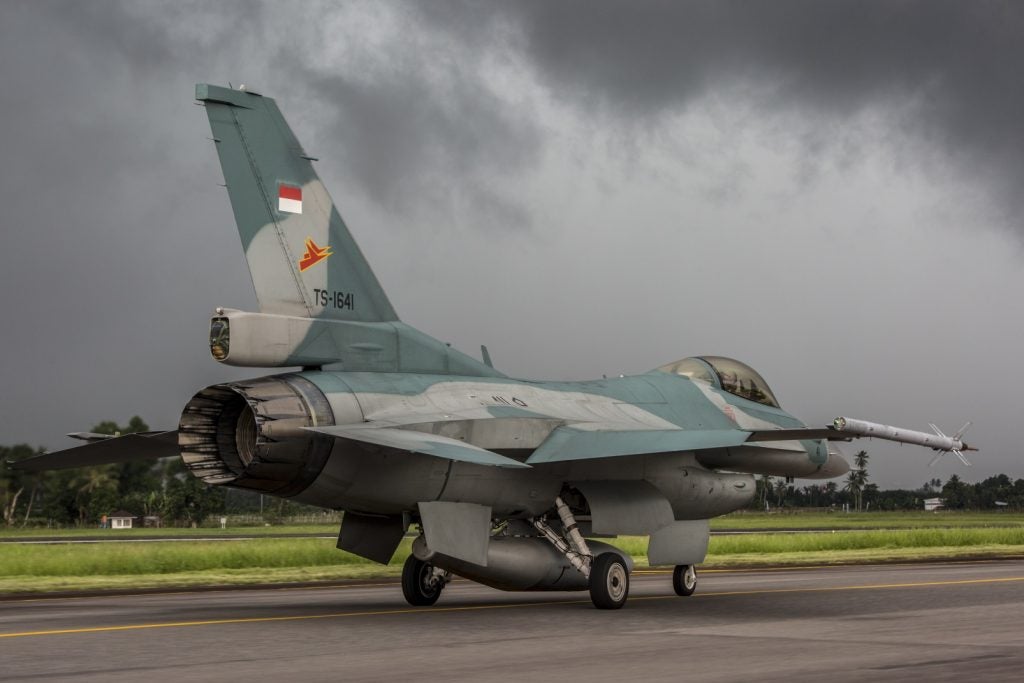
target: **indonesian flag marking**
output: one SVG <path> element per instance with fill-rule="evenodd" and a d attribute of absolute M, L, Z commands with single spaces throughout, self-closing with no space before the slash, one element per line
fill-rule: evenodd
<path fill-rule="evenodd" d="M 279 186 L 279 201 L 278 208 L 280 212 L 284 212 L 298 214 L 302 214 L 302 191 L 301 187 L 292 186 L 281 184 Z"/>

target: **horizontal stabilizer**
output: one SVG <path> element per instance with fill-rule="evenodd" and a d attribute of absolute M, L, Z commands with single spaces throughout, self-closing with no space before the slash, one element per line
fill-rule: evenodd
<path fill-rule="evenodd" d="M 521 462 L 458 440 L 433 434 L 396 428 L 382 428 L 359 425 L 339 426 L 309 427 L 307 430 L 339 438 L 347 439 L 463 462 L 484 465 L 521 468 L 530 466 Z"/>
<path fill-rule="evenodd" d="M 32 472 L 68 469 L 176 456 L 180 455 L 176 431 L 150 432 L 142 434 L 130 434 L 98 440 L 91 440 L 85 445 L 48 453 L 18 461 L 9 462 L 10 467 L 17 470 Z"/>
<path fill-rule="evenodd" d="M 88 442 L 105 441 L 120 435 L 107 434 L 91 432 L 74 432 L 66 434 L 68 437 L 78 440 Z M 143 433 L 144 435 L 148 433 Z"/>
<path fill-rule="evenodd" d="M 531 465 L 540 463 L 685 451 L 739 446 L 747 440 L 751 432 L 738 430 L 610 430 L 580 429 L 573 427 L 564 426 L 555 429 L 527 461 Z"/>

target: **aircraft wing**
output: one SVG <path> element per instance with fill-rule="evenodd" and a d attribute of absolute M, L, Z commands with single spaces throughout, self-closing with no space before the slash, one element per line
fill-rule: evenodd
<path fill-rule="evenodd" d="M 849 441 L 856 437 L 853 435 L 840 432 L 831 427 L 819 428 L 803 427 L 805 428 L 788 428 L 765 430 L 758 430 L 751 432 L 747 442 L 785 441 L 793 440 L 834 440 Z"/>
<path fill-rule="evenodd" d="M 527 460 L 529 464 L 646 454 L 736 447 L 747 443 L 814 440 L 849 441 L 857 438 L 874 437 L 927 446 L 940 451 L 951 451 L 963 460 L 960 450 L 970 450 L 960 439 L 963 429 L 951 438 L 941 434 L 934 435 L 889 427 L 843 418 L 842 429 L 834 425 L 823 428 L 807 427 L 752 430 L 690 430 L 621 428 L 597 423 L 578 423 L 557 427 Z"/>
<path fill-rule="evenodd" d="M 804 433 L 810 430 L 775 430 L 759 432 L 738 429 L 694 430 L 646 427 L 638 423 L 584 422 L 568 422 L 552 415 L 547 417 L 533 413 L 518 418 L 500 417 L 467 420 L 457 415 L 415 414 L 392 416 L 383 421 L 344 426 L 327 426 L 307 429 L 328 435 L 473 463 L 513 467 L 523 463 L 461 440 L 430 433 L 441 424 L 461 422 L 469 433 L 480 433 L 481 423 L 519 422 L 523 427 L 510 430 L 525 436 L 517 447 L 536 448 L 526 462 L 530 465 L 565 461 L 736 447 L 750 441 L 755 434 L 763 441 L 826 438 Z M 538 428 L 527 438 L 528 421 Z"/>
<path fill-rule="evenodd" d="M 102 438 L 98 435 L 83 433 L 75 437 L 90 441 L 85 445 L 47 453 L 17 461 L 7 461 L 10 467 L 17 470 L 33 472 L 76 468 L 176 456 L 180 455 L 176 431 L 152 432 Z"/>
<path fill-rule="evenodd" d="M 446 459 L 483 465 L 516 468 L 530 467 L 529 465 L 488 450 L 472 445 L 460 440 L 429 433 L 404 429 L 358 425 L 340 426 L 308 427 L 307 430 L 335 437 L 429 455 Z"/>
<path fill-rule="evenodd" d="M 603 429 L 596 423 L 586 423 L 586 428 L 582 425 L 557 427 L 550 435 L 534 452 L 526 462 L 532 464 L 582 459 L 601 458 L 717 448 L 736 447 L 746 442 L 751 432 L 738 430 Z"/>

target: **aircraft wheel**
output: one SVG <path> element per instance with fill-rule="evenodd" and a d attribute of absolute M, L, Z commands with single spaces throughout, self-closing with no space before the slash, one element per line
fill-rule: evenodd
<path fill-rule="evenodd" d="M 434 566 L 410 555 L 403 566 L 402 579 L 402 589 L 404 597 L 411 606 L 430 606 L 436 603 L 444 586 L 444 581 L 434 576 Z"/>
<path fill-rule="evenodd" d="M 695 592 L 697 585 L 697 579 L 696 570 L 693 565 L 677 565 L 673 572 L 673 587 L 677 595 L 682 596 L 690 596 Z"/>
<path fill-rule="evenodd" d="M 599 609 L 619 609 L 625 604 L 629 590 L 629 573 L 625 562 L 617 553 L 604 553 L 594 558 L 591 569 L 589 589 L 593 604 Z"/>

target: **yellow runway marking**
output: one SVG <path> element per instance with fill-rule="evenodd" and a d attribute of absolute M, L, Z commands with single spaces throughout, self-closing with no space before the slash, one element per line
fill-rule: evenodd
<path fill-rule="evenodd" d="M 846 570 L 876 568 L 919 568 L 923 567 L 932 568 L 944 566 L 954 566 L 999 564 L 1022 559 L 1022 556 L 1009 556 L 988 559 L 966 560 L 959 561 L 955 560 L 916 562 L 896 562 L 835 564 L 825 565 L 783 565 L 759 567 L 739 567 L 705 568 L 697 566 L 701 575 L 714 574 L 773 573 L 795 571 Z M 648 568 L 634 570 L 630 575 L 667 575 L 672 573 L 674 569 L 655 569 Z"/>
<path fill-rule="evenodd" d="M 193 589 L 182 587 L 175 590 L 163 590 L 158 587 L 142 588 L 129 592 L 99 592 L 83 595 L 38 596 L 25 598 L 7 597 L 0 599 L 0 604 L 31 602 L 96 600 L 131 597 L 157 597 L 177 595 L 191 595 L 225 593 L 233 593 L 246 590 L 261 591 L 285 591 L 338 590 L 395 586 L 401 585 L 397 577 L 381 577 L 380 582 L 368 583 L 335 583 L 327 581 L 321 584 L 299 585 L 227 585 L 220 587 Z M 935 562 L 908 562 L 820 565 L 803 565 L 759 567 L 709 568 L 698 567 L 701 575 L 767 573 L 798 571 L 866 569 L 873 568 L 908 568 L 997 564 L 1023 559 L 1017 555 L 988 559 Z M 672 575 L 673 569 L 656 569 L 635 569 L 630 575 L 661 576 Z M 455 581 L 461 583 L 467 581 L 456 576 Z"/>
<path fill-rule="evenodd" d="M 339 590 L 397 586 L 401 583 L 397 581 L 366 583 L 325 583 L 321 585 L 277 586 L 268 585 L 248 586 L 243 584 L 198 590 L 194 589 L 163 590 L 151 588 L 143 588 L 133 592 L 116 593 L 116 592 L 81 595 L 48 596 L 25 598 L 10 598 L 0 600 L 0 604 L 32 602 L 97 600 L 136 597 L 142 598 L 187 595 L 197 595 L 227 593 L 237 593 L 241 591 L 296 591 L 337 589 Z"/>
<path fill-rule="evenodd" d="M 189 621 L 47 630 L 7 633 L 0 633 L 0 639 L 37 636 L 97 633 L 217 625 L 298 621 L 409 614 L 422 614 L 492 610 L 567 604 L 587 604 L 590 600 L 559 600 L 553 601 L 430 608 L 409 608 L 388 610 L 347 612 L 323 614 L 219 619 Z M 728 591 L 696 594 L 690 598 L 706 598 L 745 595 L 866 590 L 988 584 L 1016 582 L 1024 582 L 1024 576 L 977 579 L 824 587 L 771 589 L 740 591 Z M 635 601 L 678 600 L 676 595 L 657 595 L 630 598 Z"/>
<path fill-rule="evenodd" d="M 273 586 L 264 584 L 252 586 L 244 584 L 219 586 L 210 588 L 191 589 L 183 586 L 175 590 L 165 590 L 158 587 L 141 588 L 130 592 L 104 592 L 100 588 L 97 592 L 84 595 L 41 596 L 22 598 L 7 596 L 0 598 L 0 604 L 31 602 L 96 600 L 131 597 L 160 597 L 164 596 L 227 593 L 249 590 L 256 591 L 287 591 L 336 590 L 396 586 L 401 585 L 397 577 L 382 577 L 378 583 L 334 583 L 327 580 L 321 584 Z M 700 575 L 717 574 L 736 574 L 823 570 L 840 570 L 878 568 L 891 568 L 956 566 L 1004 563 L 1008 560 L 1017 560 L 1022 558 L 1015 556 L 986 559 L 939 562 L 918 562 L 777 566 L 767 567 L 699 568 Z M 672 574 L 672 569 L 645 569 L 635 569 L 630 575 L 647 575 L 664 576 Z M 460 583 L 469 581 L 456 577 L 455 581 Z"/>

